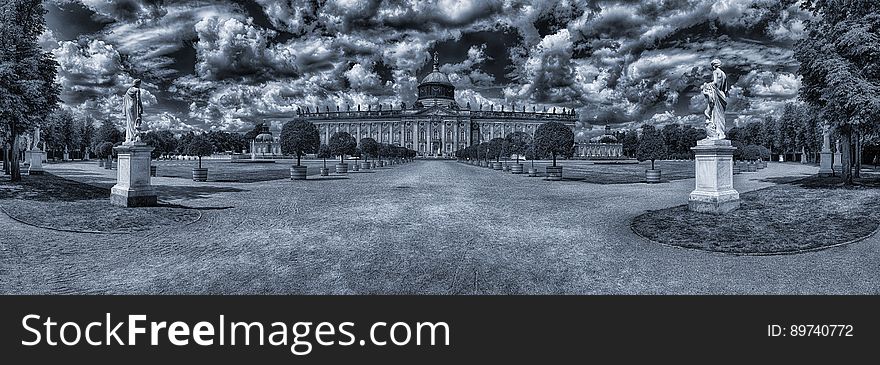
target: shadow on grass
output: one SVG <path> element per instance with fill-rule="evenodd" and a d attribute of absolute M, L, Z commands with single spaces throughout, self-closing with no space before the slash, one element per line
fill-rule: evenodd
<path fill-rule="evenodd" d="M 759 180 L 763 182 L 769 182 L 777 184 L 797 186 L 808 189 L 837 188 L 845 188 L 842 178 L 838 176 L 828 177 L 819 177 L 818 175 L 808 176 L 809 177 L 797 176 L 772 177 Z M 853 179 L 853 184 L 852 188 L 880 188 L 880 177 L 876 176 L 864 176 L 866 177 Z"/>
<path fill-rule="evenodd" d="M 101 184 L 91 185 L 63 178 L 50 174 L 25 176 L 20 183 L 11 183 L 8 177 L 0 178 L 0 199 L 17 199 L 43 201 L 63 201 L 67 202 L 109 198 L 109 190 L 113 184 Z"/>

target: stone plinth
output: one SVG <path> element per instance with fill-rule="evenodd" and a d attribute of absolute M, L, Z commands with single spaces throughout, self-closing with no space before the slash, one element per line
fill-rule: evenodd
<path fill-rule="evenodd" d="M 834 172 L 838 174 L 842 174 L 842 157 L 840 152 L 837 152 L 832 155 L 834 155 L 833 162 L 833 168 Z"/>
<path fill-rule="evenodd" d="M 113 148 L 118 154 L 117 171 L 117 183 L 111 188 L 111 204 L 126 207 L 134 207 L 153 206 L 157 204 L 157 196 L 151 184 L 150 169 L 152 148 L 144 144 L 136 144 L 132 145 L 124 145 Z"/>
<path fill-rule="evenodd" d="M 689 196 L 689 209 L 696 212 L 718 214 L 726 213 L 736 209 L 740 206 L 740 200 L 739 193 L 733 188 L 733 153 L 736 148 L 732 147 L 729 140 L 709 140 L 705 139 L 698 142 L 697 146 L 691 148 L 695 154 L 695 189 Z"/>
<path fill-rule="evenodd" d="M 41 175 L 44 173 L 44 169 L 42 168 L 43 156 L 43 151 L 36 149 L 31 150 L 26 152 L 26 153 L 30 162 L 28 172 L 29 175 Z"/>
<path fill-rule="evenodd" d="M 829 149 L 829 151 L 824 151 L 820 152 L 820 163 L 819 176 L 824 177 L 828 177 L 833 176 L 832 159 L 832 153 Z"/>

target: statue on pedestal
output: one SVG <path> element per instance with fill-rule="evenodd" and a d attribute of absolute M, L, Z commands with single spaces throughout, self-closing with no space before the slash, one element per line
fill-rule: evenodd
<path fill-rule="evenodd" d="M 35 128 L 34 134 L 34 138 L 32 141 L 33 144 L 28 149 L 35 150 L 39 149 L 39 144 L 41 137 L 41 131 L 39 126 L 38 126 L 36 127 Z"/>
<path fill-rule="evenodd" d="M 135 79 L 132 87 L 127 90 L 123 97 L 123 110 L 126 120 L 126 133 L 124 145 L 132 145 L 141 142 L 140 133 L 142 120 L 141 119 L 143 109 L 140 91 L 141 79 Z"/>
<path fill-rule="evenodd" d="M 707 139 L 712 140 L 720 140 L 726 138 L 725 129 L 725 114 L 729 89 L 729 85 L 727 81 L 727 76 L 721 69 L 721 61 L 717 59 L 711 61 L 711 65 L 713 69 L 713 81 L 704 83 L 701 88 L 702 93 L 706 97 L 708 104 L 707 108 L 704 113 L 706 117 L 706 125 Z"/>

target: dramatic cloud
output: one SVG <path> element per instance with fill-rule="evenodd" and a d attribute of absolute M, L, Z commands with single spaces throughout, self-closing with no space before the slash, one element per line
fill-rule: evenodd
<path fill-rule="evenodd" d="M 207 0 L 155 1 L 55 0 L 58 8 L 50 11 L 50 29 L 41 39 L 42 46 L 53 51 L 62 66 L 58 77 L 64 88 L 64 101 L 75 109 L 104 119 L 116 112 L 121 94 L 133 78 L 142 78 L 151 106 L 147 119 L 160 129 L 246 130 L 256 121 L 283 122 L 301 109 L 340 109 L 415 102 L 417 82 L 431 69 L 431 53 L 440 49 L 440 68 L 457 88 L 457 101 L 463 104 L 576 108 L 580 117 L 579 136 L 601 133 L 600 125 L 628 127 L 642 124 L 698 123 L 705 104 L 698 87 L 710 78 L 709 60 L 721 59 L 733 85 L 730 108 L 731 118 L 742 121 L 771 113 L 796 96 L 801 83 L 792 54 L 792 43 L 804 35 L 804 22 L 809 17 L 797 3 L 766 0 L 652 0 L 641 1 L 601 0 L 419 0 L 237 1 Z"/>

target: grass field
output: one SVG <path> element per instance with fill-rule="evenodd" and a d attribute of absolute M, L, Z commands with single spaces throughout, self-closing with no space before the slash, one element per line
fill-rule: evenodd
<path fill-rule="evenodd" d="M 862 238 L 870 235 L 880 226 L 880 177 L 873 176 L 858 182 L 857 187 L 843 188 L 839 178 L 774 179 L 781 185 L 741 194 L 741 208 L 724 215 L 714 215 L 691 212 L 686 205 L 648 212 L 635 218 L 632 225 L 635 232 L 646 238 L 666 244 L 712 251 L 746 254 L 782 253 L 821 248 Z"/>

